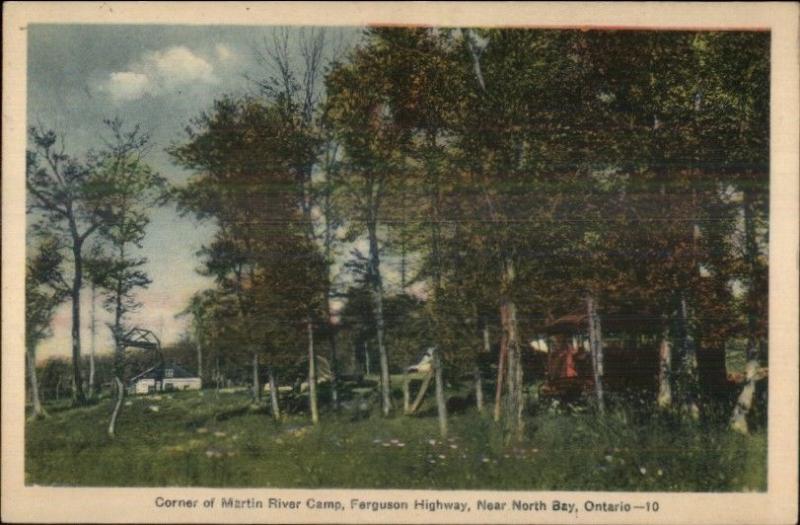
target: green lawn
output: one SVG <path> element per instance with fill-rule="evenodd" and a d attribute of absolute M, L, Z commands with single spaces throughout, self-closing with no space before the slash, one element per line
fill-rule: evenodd
<path fill-rule="evenodd" d="M 420 416 L 382 419 L 376 413 L 359 420 L 346 410 L 336 415 L 323 411 L 321 424 L 313 428 L 303 414 L 292 415 L 277 425 L 264 410 L 251 408 L 245 393 L 204 391 L 128 398 L 118 425 L 118 437 L 112 441 L 105 433 L 111 403 L 108 399 L 89 407 L 70 409 L 51 406 L 49 419 L 27 423 L 26 476 L 27 484 L 96 486 L 326 487 L 555 490 L 745 491 L 766 489 L 766 432 L 760 429 L 747 438 L 727 431 L 723 412 L 702 425 L 652 413 L 647 409 L 615 409 L 602 419 L 585 410 L 565 411 L 548 405 L 537 408 L 527 421 L 527 439 L 518 446 L 505 447 L 500 434 L 490 417 L 471 410 L 450 417 L 450 439 L 440 440 L 431 405 L 423 405 Z"/>

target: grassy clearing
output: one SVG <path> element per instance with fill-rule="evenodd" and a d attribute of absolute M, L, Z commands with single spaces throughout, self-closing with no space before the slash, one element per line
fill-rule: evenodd
<path fill-rule="evenodd" d="M 614 410 L 604 419 L 587 411 L 542 407 L 528 419 L 526 441 L 515 447 L 506 447 L 491 417 L 469 410 L 451 417 L 451 439 L 440 440 L 434 416 L 355 419 L 352 413 L 324 414 L 320 426 L 312 427 L 303 414 L 289 416 L 285 421 L 276 424 L 264 410 L 251 408 L 246 394 L 207 391 L 129 398 L 119 423 L 117 439 L 111 440 L 105 433 L 111 402 L 107 399 L 93 406 L 75 409 L 50 407 L 51 418 L 27 423 L 26 482 L 39 485 L 119 486 L 306 487 L 460 489 L 690 491 L 745 491 L 766 489 L 766 434 L 763 429 L 746 438 L 726 430 L 725 417 L 709 417 L 710 423 L 697 424 L 643 410 Z"/>

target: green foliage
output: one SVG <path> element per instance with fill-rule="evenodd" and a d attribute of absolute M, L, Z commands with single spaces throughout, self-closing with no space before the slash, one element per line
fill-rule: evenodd
<path fill-rule="evenodd" d="M 177 190 L 179 203 L 183 210 L 200 218 L 214 218 L 219 227 L 212 241 L 201 249 L 205 273 L 214 277 L 218 285 L 207 305 L 191 309 L 197 323 L 204 324 L 208 342 L 218 351 L 225 347 L 236 356 L 237 351 L 244 355 L 265 354 L 272 365 L 294 360 L 299 352 L 306 318 L 321 308 L 323 301 L 323 284 L 327 276 L 324 258 L 307 235 L 310 225 L 302 207 L 305 197 L 303 185 L 307 168 L 316 156 L 318 143 L 293 106 L 251 98 L 240 99 L 224 98 L 216 102 L 211 113 L 201 115 L 188 130 L 188 142 L 169 149 L 175 161 L 194 172 L 187 185 Z M 202 310 L 210 311 L 204 318 Z"/>
<path fill-rule="evenodd" d="M 58 246 L 58 239 L 50 237 L 43 239 L 36 252 L 28 255 L 26 263 L 25 286 L 25 321 L 26 349 L 33 353 L 38 343 L 51 335 L 51 322 L 56 309 L 68 296 L 70 291 L 63 274 L 63 258 Z"/>

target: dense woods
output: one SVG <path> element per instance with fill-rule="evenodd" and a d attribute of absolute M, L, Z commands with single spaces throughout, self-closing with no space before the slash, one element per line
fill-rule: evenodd
<path fill-rule="evenodd" d="M 115 358 L 98 357 L 96 385 L 114 385 L 118 409 L 130 374 L 145 367 L 146 358 L 126 352 L 122 334 L 134 327 L 128 316 L 139 308 L 135 291 L 152 283 L 140 251 L 152 207 L 172 200 L 184 216 L 213 223 L 215 232 L 198 255 L 201 271 L 214 279 L 214 288 L 197 291 L 183 313 L 190 326 L 182 341 L 163 350 L 168 357 L 195 368 L 207 388 L 247 385 L 256 406 L 269 391 L 268 412 L 278 421 L 286 411 L 304 412 L 314 423 L 347 407 L 347 385 L 376 377 L 374 405 L 383 417 L 417 417 L 414 400 L 432 383 L 440 434 L 448 436 L 448 416 L 462 396 L 495 419 L 507 444 L 523 441 L 530 417 L 547 407 L 540 385 L 550 380 L 538 339 L 553 353 L 568 343 L 558 321 L 570 317 L 587 344 L 579 343 L 574 370 L 588 370 L 581 398 L 600 416 L 638 396 L 651 409 L 702 422 L 721 405 L 732 429 L 747 434 L 767 358 L 767 300 L 769 201 L 769 34 L 756 32 L 609 31 L 492 29 L 370 28 L 354 48 L 343 50 L 322 30 L 305 34 L 295 49 L 287 33 L 278 32 L 259 49 L 263 70 L 245 72 L 255 87 L 249 96 L 222 95 L 166 149 L 173 163 L 190 173 L 187 183 L 171 185 L 147 165 L 148 136 L 114 119 L 103 147 L 82 160 L 60 150 L 57 134 L 36 128 L 30 131 L 27 182 L 30 216 L 26 294 L 26 341 L 33 412 L 45 417 L 40 399 L 71 395 L 75 404 L 85 403 L 80 301 L 87 283 L 95 286 L 114 318 Z M 34 367 L 36 344 L 47 335 L 55 306 L 72 301 L 71 372 L 57 359 Z M 734 382 L 726 374 L 725 351 L 745 346 L 745 376 Z M 422 383 L 401 376 L 430 348 L 431 373 Z M 633 384 L 634 367 L 619 373 L 619 362 L 652 361 L 643 384 Z M 289 394 L 278 385 L 295 385 Z"/>

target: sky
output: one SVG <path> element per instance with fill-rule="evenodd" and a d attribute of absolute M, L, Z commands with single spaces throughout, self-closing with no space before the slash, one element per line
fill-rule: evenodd
<path fill-rule="evenodd" d="M 62 25 L 30 25 L 28 32 L 28 123 L 64 134 L 67 152 L 78 157 L 101 144 L 105 119 L 119 117 L 129 125 L 140 124 L 152 137 L 152 150 L 147 159 L 148 163 L 175 184 L 187 179 L 189 173 L 172 164 L 164 150 L 172 143 L 186 139 L 185 128 L 191 120 L 210 108 L 214 99 L 224 94 L 244 94 L 253 90 L 253 85 L 244 75 L 265 75 L 265 69 L 257 63 L 255 49 L 272 40 L 273 27 L 213 26 Z M 185 330 L 188 319 L 175 316 L 183 309 L 194 292 L 213 286 L 213 282 L 196 271 L 200 264 L 196 253 L 214 232 L 214 225 L 178 215 L 173 205 L 152 210 L 151 221 L 142 253 L 148 260 L 145 270 L 153 281 L 149 288 L 138 293 L 144 308 L 130 317 L 130 324 L 153 330 L 166 345 L 176 341 Z M 66 302 L 55 315 L 52 337 L 42 342 L 37 350 L 38 359 L 70 355 L 70 306 Z M 110 332 L 104 324 L 111 318 L 98 305 L 96 351 L 102 354 L 111 350 Z M 90 289 L 84 289 L 82 306 L 82 346 L 84 356 L 90 352 Z M 345 42 L 354 42 L 358 37 L 358 29 L 340 29 Z M 292 39 L 300 30 L 292 29 Z"/>

